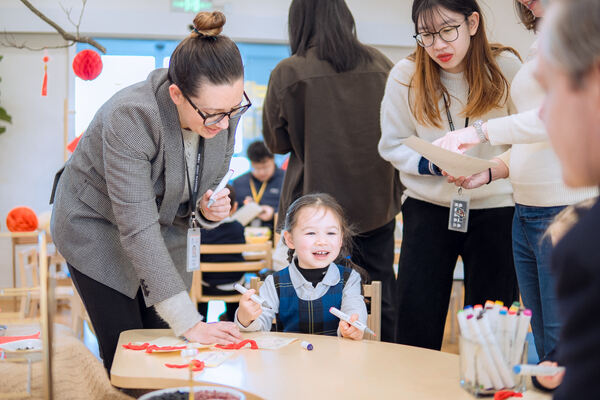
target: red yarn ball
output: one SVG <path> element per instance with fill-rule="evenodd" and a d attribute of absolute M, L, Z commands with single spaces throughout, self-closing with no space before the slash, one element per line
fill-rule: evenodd
<path fill-rule="evenodd" d="M 36 215 L 34 211 L 27 207 L 16 207 L 9 212 L 7 216 L 6 221 L 7 229 L 12 232 L 24 232 L 35 231 L 38 226 L 38 220 Z"/>
<path fill-rule="evenodd" d="M 74 58 L 72 66 L 74 71 L 77 76 L 84 80 L 92 80 L 96 78 L 101 72 L 103 67 L 102 62 L 100 55 L 96 52 L 92 50 L 87 49 L 80 52 Z"/>

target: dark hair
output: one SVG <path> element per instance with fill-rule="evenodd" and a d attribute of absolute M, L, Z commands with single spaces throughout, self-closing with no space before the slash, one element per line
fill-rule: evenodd
<path fill-rule="evenodd" d="M 289 38 L 292 55 L 305 56 L 309 47 L 315 46 L 318 58 L 330 63 L 337 73 L 351 70 L 363 62 L 369 62 L 373 58 L 367 47 L 360 43 L 357 38 L 354 19 L 344 0 L 292 0 L 289 11 Z"/>
<path fill-rule="evenodd" d="M 243 64 L 239 50 L 235 43 L 227 37 L 221 34 L 222 29 L 226 21 L 224 13 L 216 11 L 212 12 L 201 12 L 197 14 L 193 22 L 193 30 L 188 37 L 181 41 L 171 55 L 168 74 L 170 81 L 177 85 L 182 92 L 189 95 L 193 95 L 205 81 L 214 85 L 231 84 L 244 76 Z"/>
<path fill-rule="evenodd" d="M 414 0 L 412 10 L 412 18 L 417 34 L 420 20 L 431 30 L 436 14 L 444 18 L 443 12 L 439 8 L 444 8 L 450 11 L 461 14 L 467 19 L 476 11 L 480 17 L 477 32 L 472 37 L 466 59 L 464 76 L 469 88 L 468 102 L 461 114 L 472 117 L 483 115 L 492 109 L 500 107 L 507 101 L 509 94 L 509 83 L 502 73 L 495 59 L 497 55 L 506 50 L 510 51 L 520 58 L 516 50 L 496 44 L 489 44 L 486 33 L 483 16 L 476 0 Z M 416 51 L 407 58 L 415 62 L 415 72 L 409 84 L 410 109 L 419 124 L 441 127 L 441 120 L 439 106 L 439 101 L 442 97 L 452 101 L 447 90 L 441 83 L 440 74 L 440 68 L 422 46 L 417 46 Z"/>
<path fill-rule="evenodd" d="M 248 146 L 247 152 L 247 156 L 251 162 L 261 162 L 268 158 L 269 159 L 274 159 L 274 155 L 268 150 L 263 141 L 255 141 Z"/>
<path fill-rule="evenodd" d="M 230 203 L 232 207 L 237 202 L 236 198 L 236 194 L 235 190 L 233 186 L 227 183 L 226 188 L 229 189 L 229 193 L 228 197 L 230 198 Z"/>
<path fill-rule="evenodd" d="M 363 282 L 368 283 L 370 280 L 368 273 L 362 268 L 351 261 L 350 256 L 352 254 L 354 230 L 349 223 L 341 206 L 331 195 L 324 193 L 315 193 L 302 196 L 293 202 L 288 208 L 285 216 L 284 229 L 289 232 L 296 226 L 299 212 L 304 208 L 309 207 L 326 209 L 330 211 L 338 218 L 340 225 L 342 237 L 342 246 L 338 256 L 334 262 L 345 266 L 355 270 L 359 273 Z M 294 249 L 288 249 L 288 260 L 291 264 L 294 254 Z"/>
<path fill-rule="evenodd" d="M 517 15 L 525 27 L 529 30 L 537 31 L 539 21 L 530 9 L 528 8 L 518 0 L 514 0 L 514 4 Z"/>

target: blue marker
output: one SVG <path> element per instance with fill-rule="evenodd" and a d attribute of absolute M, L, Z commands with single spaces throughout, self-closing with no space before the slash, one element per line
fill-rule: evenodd
<path fill-rule="evenodd" d="M 301 344 L 301 346 L 305 349 L 309 351 L 313 350 L 313 345 L 310 343 L 306 341 L 302 341 Z"/>

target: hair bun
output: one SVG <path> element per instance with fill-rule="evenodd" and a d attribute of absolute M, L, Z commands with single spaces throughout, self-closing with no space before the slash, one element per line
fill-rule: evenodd
<path fill-rule="evenodd" d="M 194 19 L 193 24 L 195 30 L 191 35 L 201 35 L 205 36 L 210 37 L 218 36 L 222 31 L 224 25 L 226 21 L 226 17 L 222 12 L 218 11 L 211 12 L 199 12 Z"/>

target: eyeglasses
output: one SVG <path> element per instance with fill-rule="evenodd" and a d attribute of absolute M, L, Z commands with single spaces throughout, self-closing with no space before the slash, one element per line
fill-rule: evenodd
<path fill-rule="evenodd" d="M 461 24 L 452 26 L 447 26 L 443 28 L 436 32 L 427 32 L 419 33 L 413 36 L 419 45 L 423 47 L 429 47 L 433 45 L 435 40 L 435 35 L 439 35 L 440 38 L 446 42 L 451 42 L 456 41 L 459 35 L 458 28 L 467 20 L 465 19 Z"/>
<path fill-rule="evenodd" d="M 228 112 L 217 113 L 211 114 L 204 114 L 191 100 L 182 90 L 181 92 L 184 97 L 200 116 L 203 118 L 205 126 L 209 126 L 214 125 L 218 123 L 226 117 L 230 119 L 238 118 L 243 114 L 250 108 L 252 104 L 245 91 L 243 93 L 244 97 L 247 102 L 247 104 L 235 107 Z"/>

